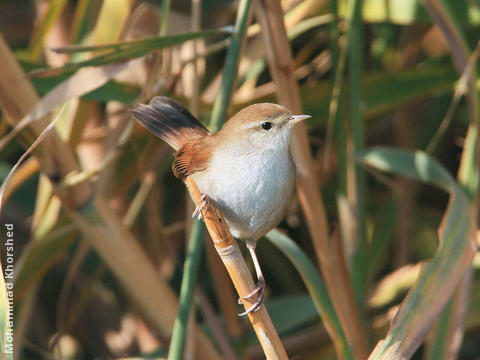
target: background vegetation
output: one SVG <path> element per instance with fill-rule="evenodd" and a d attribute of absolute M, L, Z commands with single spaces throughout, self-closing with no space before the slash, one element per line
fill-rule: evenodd
<path fill-rule="evenodd" d="M 283 0 L 281 12 L 276 1 L 248 1 L 5 0 L 0 3 L 0 177 L 4 186 L 2 205 L 2 266 L 5 262 L 3 223 L 14 223 L 15 245 L 15 359 L 163 358 L 232 359 L 266 357 L 247 318 L 238 318 L 237 294 L 203 227 L 189 219 L 193 206 L 185 186 L 171 175 L 171 149 L 135 123 L 128 113 L 129 106 L 160 94 L 177 98 L 214 131 L 239 108 L 258 101 L 278 102 L 313 117 L 295 133 L 292 148 L 298 171 L 297 194 L 284 221 L 257 246 L 267 283 L 266 307 L 289 357 L 299 359 L 403 359 L 478 359 L 480 355 L 480 259 L 477 252 L 479 82 L 476 75 L 479 54 L 480 4 L 477 0 Z M 7 332 L 5 293 L 0 291 L 2 346 Z M 41 140 L 33 152 L 25 150 Z M 10 173 L 21 156 L 24 161 Z"/>

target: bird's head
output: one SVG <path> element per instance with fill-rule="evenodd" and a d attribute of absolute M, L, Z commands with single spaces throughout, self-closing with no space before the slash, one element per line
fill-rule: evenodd
<path fill-rule="evenodd" d="M 281 150 L 289 147 L 290 140 L 292 131 L 295 124 L 310 117 L 309 115 L 294 115 L 285 107 L 277 104 L 269 103 L 260 103 L 246 107 L 234 115 L 225 125 L 222 129 L 223 135 L 228 138 L 229 142 L 245 141 L 245 143 L 256 148 L 260 148 L 272 150 L 274 149 Z"/>

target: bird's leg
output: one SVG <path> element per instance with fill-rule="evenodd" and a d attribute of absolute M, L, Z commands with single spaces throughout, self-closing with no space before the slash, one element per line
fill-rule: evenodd
<path fill-rule="evenodd" d="M 201 198 L 197 203 L 196 201 L 196 206 L 194 211 L 192 214 L 192 218 L 196 218 L 199 220 L 203 219 L 202 218 L 202 210 L 205 209 L 203 208 L 208 209 L 209 205 L 209 200 L 207 195 L 203 193 Z"/>
<path fill-rule="evenodd" d="M 263 306 L 265 287 L 265 282 L 263 274 L 255 251 L 256 245 L 256 241 L 251 239 L 246 240 L 246 245 L 250 253 L 255 269 L 258 281 L 253 291 L 247 295 L 239 299 L 239 304 L 242 304 L 244 299 L 249 299 L 256 295 L 257 295 L 257 299 L 253 305 L 243 313 L 239 314 L 239 316 L 243 316 L 249 314 L 249 313 L 258 311 Z"/>

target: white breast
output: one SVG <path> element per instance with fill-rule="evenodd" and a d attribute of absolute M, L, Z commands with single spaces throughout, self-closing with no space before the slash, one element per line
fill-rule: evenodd
<path fill-rule="evenodd" d="M 295 177 L 295 167 L 287 147 L 276 150 L 255 150 L 244 153 L 233 147 L 213 154 L 207 169 L 192 175 L 201 192 L 207 195 L 222 212 L 234 237 L 244 239 L 258 239 L 276 225 L 284 215 L 293 193 Z"/>

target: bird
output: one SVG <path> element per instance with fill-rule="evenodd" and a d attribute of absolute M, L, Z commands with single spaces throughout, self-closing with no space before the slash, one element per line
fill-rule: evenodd
<path fill-rule="evenodd" d="M 238 301 L 257 296 L 256 300 L 252 306 L 240 315 L 244 315 L 259 310 L 263 305 L 265 286 L 265 280 L 255 251 L 257 241 L 278 224 L 285 214 L 293 195 L 296 174 L 295 165 L 290 152 L 290 143 L 294 126 L 311 116 L 307 115 L 294 115 L 284 106 L 272 103 L 258 103 L 245 107 L 228 120 L 220 130 L 214 133 L 209 132 L 187 109 L 173 99 L 157 95 L 147 104 L 135 104 L 129 111 L 141 125 L 171 146 L 175 152 L 172 168 L 174 175 L 183 181 L 188 177 L 194 180 L 202 194 L 202 200 L 198 203 L 192 216 L 199 216 L 203 207 L 213 203 L 222 213 L 233 237 L 245 241 L 254 265 L 258 282 L 252 292 Z"/>

